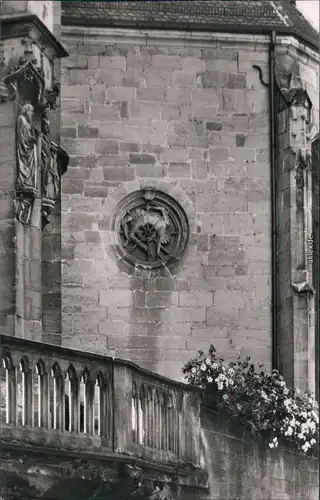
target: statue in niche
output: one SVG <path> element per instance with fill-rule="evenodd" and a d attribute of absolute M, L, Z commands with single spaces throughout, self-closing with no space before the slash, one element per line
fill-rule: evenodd
<path fill-rule="evenodd" d="M 67 169 L 69 158 L 68 154 L 58 145 L 49 139 L 50 127 L 50 123 L 44 114 L 42 121 L 41 163 L 41 168 L 42 180 L 41 184 L 42 194 L 42 230 L 50 222 L 49 217 L 60 194 L 60 179 Z"/>
<path fill-rule="evenodd" d="M 17 120 L 17 165 L 18 169 L 17 180 L 17 193 L 34 196 L 37 192 L 37 142 L 38 134 L 32 123 L 34 112 L 34 107 L 30 104 L 25 104 L 22 108 L 21 113 Z"/>
<path fill-rule="evenodd" d="M 45 117 L 42 121 L 42 134 L 43 132 L 42 141 L 41 153 L 42 167 L 42 197 L 53 202 L 58 198 L 59 194 L 59 177 L 57 159 L 58 145 L 53 142 L 49 140 L 48 135 L 50 131 L 50 125 L 48 120 Z"/>

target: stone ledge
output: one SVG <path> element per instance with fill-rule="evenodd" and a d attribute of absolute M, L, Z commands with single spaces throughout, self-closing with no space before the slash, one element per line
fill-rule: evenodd
<path fill-rule="evenodd" d="M 77 462 L 79 467 L 85 467 L 88 474 L 91 469 L 91 478 L 94 476 L 96 468 L 113 471 L 124 465 L 140 468 L 143 472 L 145 479 L 161 481 L 170 478 L 176 482 L 179 486 L 186 487 L 195 487 L 207 491 L 208 487 L 208 475 L 206 470 L 189 464 L 179 464 L 165 465 L 125 454 L 116 453 L 109 451 L 105 451 L 102 453 L 70 450 L 45 446 L 38 446 L 27 444 L 23 442 L 10 442 L 1 437 L 1 468 L 6 469 L 3 466 L 7 460 L 14 460 L 19 457 L 20 464 L 30 462 L 34 465 L 40 460 L 44 468 L 51 465 L 55 467 L 59 464 L 62 468 L 65 461 L 70 461 L 73 463 Z"/>

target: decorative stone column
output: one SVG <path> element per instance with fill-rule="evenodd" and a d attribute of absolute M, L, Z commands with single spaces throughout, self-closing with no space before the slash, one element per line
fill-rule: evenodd
<path fill-rule="evenodd" d="M 319 402 L 319 387 L 320 373 L 319 369 L 320 365 L 320 135 L 318 131 L 312 142 L 312 185 L 313 191 L 312 195 L 313 199 L 313 237 L 310 245 L 310 249 L 313 254 L 313 274 L 315 293 L 315 336 L 316 352 L 315 356 L 316 360 L 316 370 L 315 374 L 316 386 L 316 395 Z"/>
<path fill-rule="evenodd" d="M 2 254 L 0 261 L 0 274 L 6 277 L 4 284 L 0 289 L 0 323 L 3 331 L 9 334 L 39 340 L 42 334 L 42 315 L 41 298 L 42 294 L 41 265 L 42 229 L 49 213 L 47 209 L 48 199 L 52 210 L 58 190 L 49 189 L 50 197 L 46 196 L 48 190 L 46 186 L 51 185 L 55 169 L 59 185 L 58 151 L 61 157 L 61 147 L 51 148 L 50 153 L 54 159 L 49 166 L 44 164 L 44 153 L 45 136 L 43 129 L 47 109 L 54 107 L 54 101 L 58 94 L 58 87 L 53 79 L 53 60 L 67 55 L 64 49 L 38 17 L 27 12 L 18 17 L 9 13 L 2 15 L 1 65 L 0 104 L 1 124 L 1 150 L 4 154 L 1 170 L 1 175 L 5 180 L 0 187 L 1 211 L 2 218 L 0 228 L 3 243 Z M 66 168 L 64 156 L 64 165 L 60 170 L 60 176 Z M 6 7 L 10 6 L 8 1 Z"/>
<path fill-rule="evenodd" d="M 311 112 L 312 104 L 307 92 L 303 88 L 299 75 L 295 72 L 289 75 L 288 86 L 282 88 L 277 117 L 278 161 L 278 256 L 280 309 L 279 314 L 279 347 L 280 369 L 289 385 L 314 392 L 315 388 L 315 292 L 313 286 L 312 222 L 312 180 L 311 157 Z"/>

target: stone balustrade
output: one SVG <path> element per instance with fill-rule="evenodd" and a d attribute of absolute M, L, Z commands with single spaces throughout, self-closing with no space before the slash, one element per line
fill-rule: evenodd
<path fill-rule="evenodd" d="M 1 335 L 0 406 L 1 439 L 6 442 L 10 441 L 90 452 L 131 455 L 138 458 L 165 464 L 188 464 L 198 467 L 200 463 L 200 396 L 196 389 L 144 370 L 130 362 L 112 358 L 18 338 Z"/>

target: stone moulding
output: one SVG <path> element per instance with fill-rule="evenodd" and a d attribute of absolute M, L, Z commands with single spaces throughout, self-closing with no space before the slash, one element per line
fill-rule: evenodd
<path fill-rule="evenodd" d="M 68 53 L 60 43 L 40 19 L 36 14 L 22 14 L 17 16 L 7 15 L 3 15 L 1 20 L 2 32 L 3 38 L 28 38 L 35 42 L 40 46 L 44 46 L 49 57 L 52 59 L 56 57 L 60 58 L 68 56 Z"/>
<path fill-rule="evenodd" d="M 11 446 L 5 443 L 2 452 L 1 474 L 2 480 L 2 491 L 9 493 L 14 485 L 20 495 L 31 490 L 36 498 L 58 498 L 62 500 L 86 500 L 90 498 L 102 498 L 106 500 L 113 500 L 117 498 L 124 500 L 179 500 L 181 493 L 181 488 L 179 484 L 179 477 L 174 473 L 161 471 L 161 465 L 156 474 L 151 474 L 146 463 L 137 465 L 123 456 L 103 462 L 89 459 L 83 455 L 78 458 L 66 455 L 62 457 L 58 455 L 47 455 L 31 447 L 28 454 L 27 447 L 21 446 Z M 34 478 L 46 477 L 46 484 L 36 488 Z M 19 465 L 15 470 L 9 465 L 12 460 L 19 459 Z"/>
<path fill-rule="evenodd" d="M 148 270 L 164 268 L 170 268 L 180 259 L 187 245 L 189 234 L 189 226 L 187 217 L 182 207 L 169 195 L 152 188 L 146 188 L 142 190 L 133 192 L 120 202 L 113 217 L 112 226 L 117 235 L 116 251 L 119 257 L 132 266 L 138 266 Z"/>

